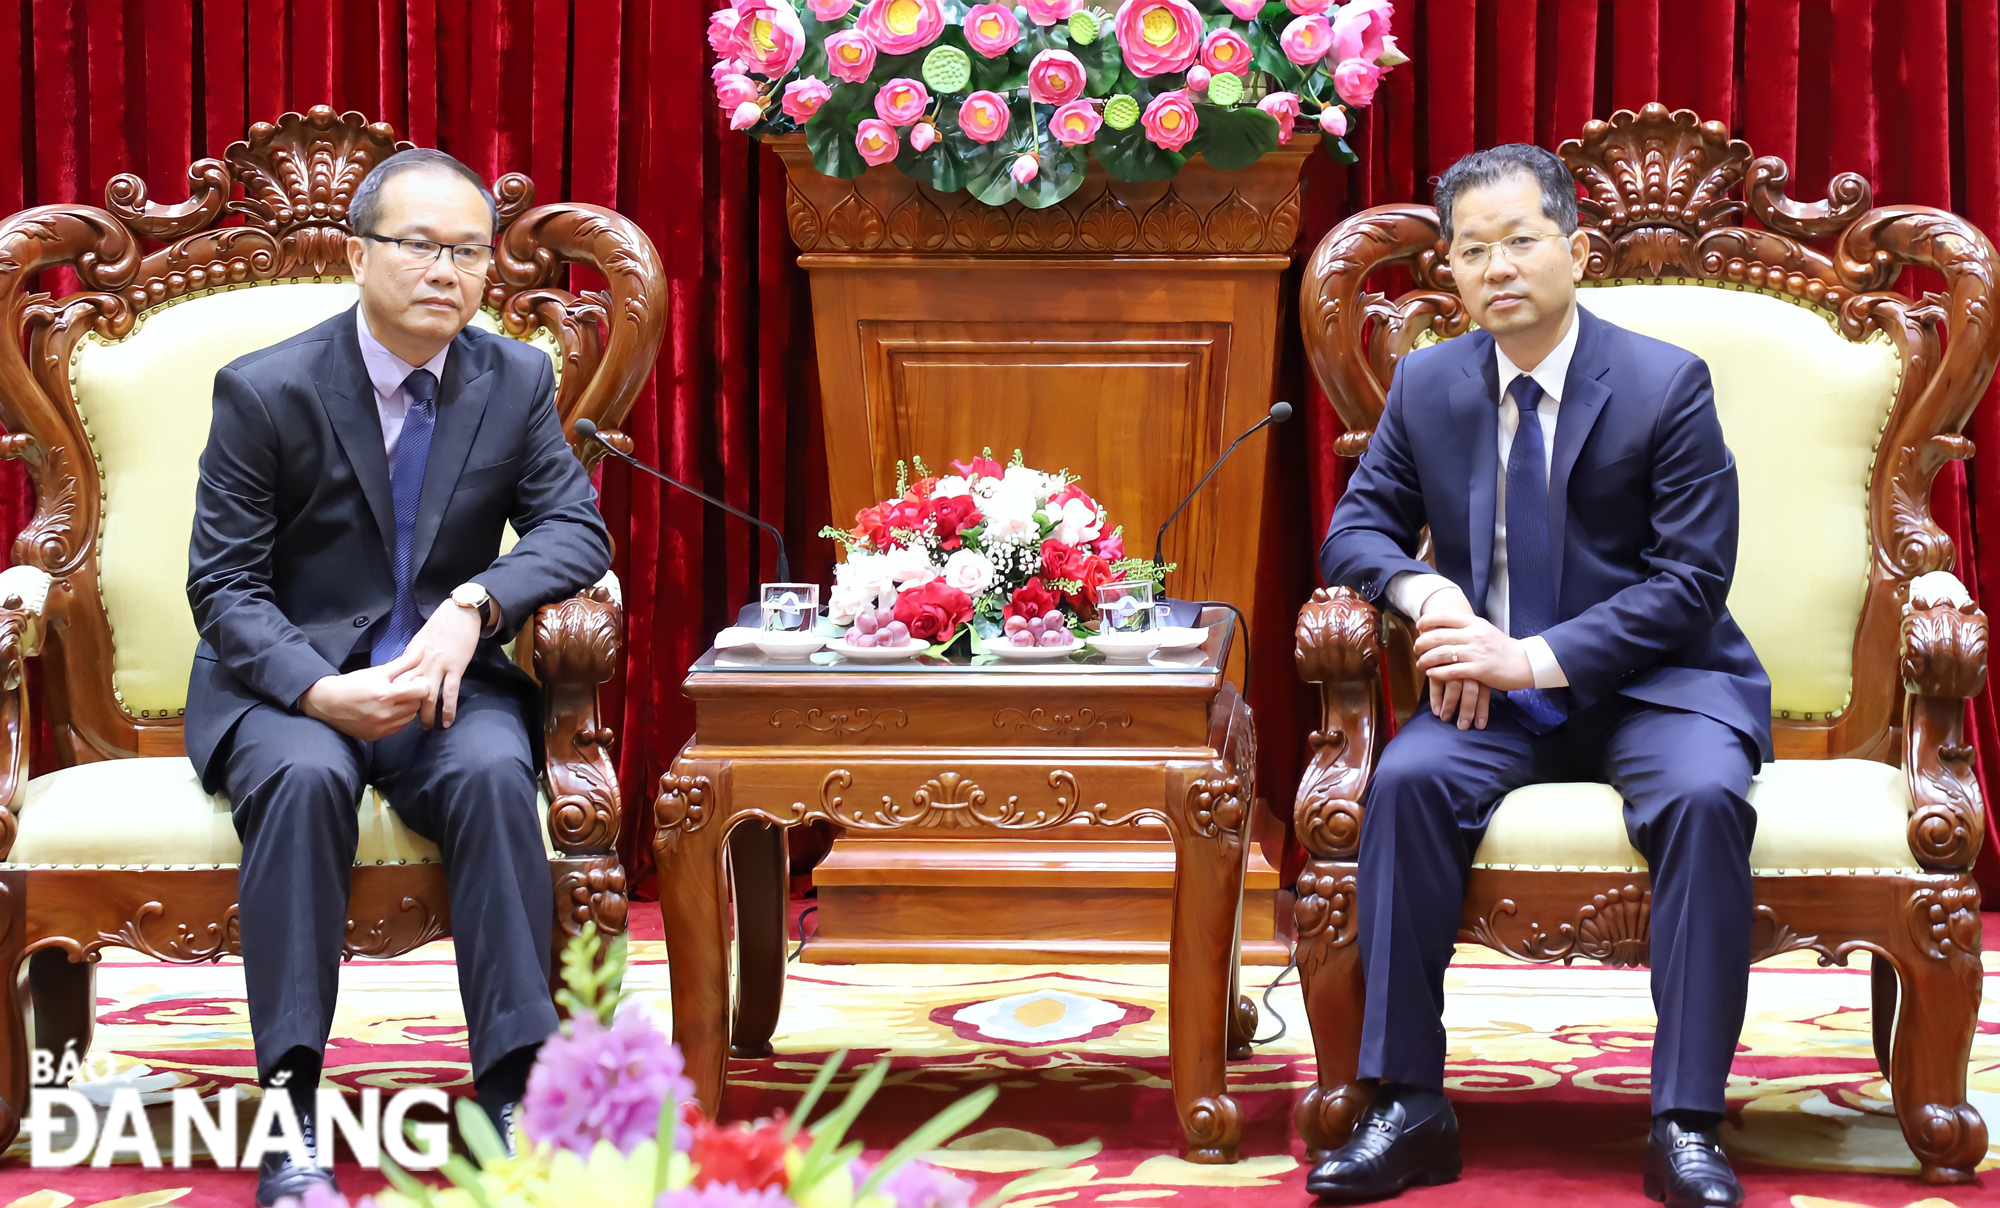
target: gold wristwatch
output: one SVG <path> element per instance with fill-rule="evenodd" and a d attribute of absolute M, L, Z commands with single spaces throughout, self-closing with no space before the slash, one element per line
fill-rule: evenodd
<path fill-rule="evenodd" d="M 498 628 L 498 619 L 495 615 L 494 603 L 488 589 L 478 582 L 467 582 L 454 589 L 449 596 L 452 603 L 473 611 L 480 618 L 481 636 L 491 636 Z"/>

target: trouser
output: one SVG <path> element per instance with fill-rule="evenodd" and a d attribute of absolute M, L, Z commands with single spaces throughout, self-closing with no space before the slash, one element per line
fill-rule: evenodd
<path fill-rule="evenodd" d="M 332 1027 L 358 835 L 358 803 L 365 785 L 376 785 L 409 829 L 439 845 L 447 878 L 452 933 L 475 1078 L 511 1051 L 546 1039 L 559 1025 L 548 991 L 554 893 L 538 816 L 536 780 L 523 708 L 516 699 L 466 684 L 452 726 L 424 729 L 419 722 L 375 743 L 349 737 L 316 720 L 261 703 L 244 715 L 233 733 L 224 777 L 243 851 L 239 872 L 239 925 L 249 1009 L 260 1079 L 268 1081 L 280 1061 L 296 1047 L 322 1054 Z"/>
<path fill-rule="evenodd" d="M 1646 859 L 1651 875 L 1650 946 L 1651 988 L 1658 1019 L 1652 1066 L 1652 1110 L 1722 1113 L 1728 1072 L 1745 1013 L 1753 911 L 1749 855 L 1757 818 L 1746 797 L 1755 768 L 1755 749 L 1742 734 L 1699 714 L 1614 697 L 1577 715 L 1540 737 L 1522 727 L 1517 709 L 1496 698 L 1486 729 L 1461 730 L 1421 709 L 1387 745 L 1367 792 L 1359 856 L 1359 944 L 1367 989 L 1358 1075 L 1441 1090 L 1447 1050 L 1442 1018 L 1444 975 L 1453 954 L 1471 860 L 1502 796 L 1521 785 L 1562 780 L 1607 782 L 1621 793 L 1630 842 Z"/>

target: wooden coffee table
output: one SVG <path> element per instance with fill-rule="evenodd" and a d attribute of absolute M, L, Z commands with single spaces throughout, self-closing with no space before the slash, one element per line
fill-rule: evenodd
<path fill-rule="evenodd" d="M 691 669 L 684 690 L 697 704 L 697 732 L 662 780 L 656 804 L 655 848 L 670 972 L 675 1037 L 704 1110 L 719 1110 L 729 1057 L 769 1054 L 785 971 L 785 827 L 818 818 L 853 833 L 986 843 L 1056 827 L 1157 825 L 1170 834 L 1176 856 L 1169 963 L 1169 1069 L 1189 1161 L 1235 1162 L 1242 1116 L 1224 1089 L 1226 1060 L 1247 1056 L 1257 1012 L 1237 986 L 1237 954 L 1254 788 L 1255 738 L 1250 709 L 1222 674 L 1234 630 L 1227 610 L 1209 608 L 1199 619 L 1211 633 L 1201 649 L 1126 666 L 1085 654 L 1054 664 L 925 661 L 860 667 L 823 653 L 810 663 L 776 663 L 755 654 L 707 653 Z M 738 982 L 732 1019 L 729 903 L 732 874 L 737 897 Z"/>

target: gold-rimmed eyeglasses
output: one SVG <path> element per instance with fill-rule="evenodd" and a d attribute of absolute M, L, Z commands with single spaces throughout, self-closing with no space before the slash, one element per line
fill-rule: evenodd
<path fill-rule="evenodd" d="M 1567 240 L 1569 236 L 1559 232 L 1531 234 L 1525 233 L 1508 236 L 1501 240 L 1485 243 L 1468 243 L 1452 249 L 1447 255 L 1455 270 L 1481 271 L 1488 265 L 1491 256 L 1503 256 L 1516 266 L 1544 240 L 1557 239 Z"/>
<path fill-rule="evenodd" d="M 408 267 L 429 266 L 448 252 L 455 268 L 470 273 L 483 273 L 492 257 L 493 249 L 490 245 L 477 243 L 447 244 L 425 239 L 399 239 L 369 233 L 359 236 L 365 240 L 392 245 L 403 264 Z"/>

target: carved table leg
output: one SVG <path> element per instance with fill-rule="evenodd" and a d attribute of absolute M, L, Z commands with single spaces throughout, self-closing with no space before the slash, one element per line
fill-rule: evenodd
<path fill-rule="evenodd" d="M 33 1010 L 35 1047 L 49 1051 L 61 1063 L 65 1046 L 72 1047 L 79 1062 L 88 1054 L 94 1029 L 96 964 L 91 961 L 71 961 L 67 953 L 58 948 L 44 948 L 28 957 L 30 991 Z"/>
<path fill-rule="evenodd" d="M 1902 1006 L 1897 1018 L 1889 1079 L 1897 1115 L 1906 1139 L 1921 1164 L 1921 1179 L 1932 1184 L 1970 1183 L 1987 1150 L 1987 1130 L 1977 1111 L 1966 1100 L 1966 1073 L 1982 990 L 1980 893 L 1970 876 L 1953 883 L 1917 887 L 1905 907 L 1908 928 L 1893 935 L 1888 946 L 1901 978 Z"/>
<path fill-rule="evenodd" d="M 28 1102 L 31 1074 L 23 996 L 19 980 L 27 931 L 25 913 L 28 873 L 19 871 L 0 872 L 0 976 L 4 976 L 4 994 L 0 994 L 0 1095 L 0 1150 L 14 1143 Z"/>
<path fill-rule="evenodd" d="M 1891 1073 L 1892 1031 L 1896 1017 L 1898 990 L 1897 974 L 1894 966 L 1889 960 L 1874 955 L 1871 959 L 1871 1026 L 1873 1047 L 1880 1072 L 1887 1078 Z"/>
<path fill-rule="evenodd" d="M 696 1100 L 710 1119 L 717 1118 L 726 1081 L 729 1033 L 729 998 L 727 888 L 722 858 L 729 817 L 727 765 L 678 761 L 662 779 L 655 807 L 656 828 L 654 842 L 665 940 L 668 953 L 674 1038 L 683 1053 L 686 1073 L 694 1083 Z"/>
<path fill-rule="evenodd" d="M 730 868 L 735 900 L 738 982 L 731 1054 L 737 1057 L 768 1057 L 774 1052 L 769 1042 L 778 1022 L 785 979 L 789 866 L 785 828 L 753 818 L 738 824 L 729 836 Z"/>
<path fill-rule="evenodd" d="M 1364 1003 L 1364 985 L 1357 939 L 1355 865 L 1314 860 L 1307 863 L 1298 880 L 1295 907 L 1298 967 L 1318 1068 L 1318 1081 L 1298 1104 L 1294 1121 L 1313 1161 L 1319 1160 L 1346 1141 L 1356 1121 L 1373 1097 L 1373 1088 L 1355 1081 Z"/>
<path fill-rule="evenodd" d="M 1228 1017 L 1234 1014 L 1231 968 L 1235 959 L 1234 942 L 1239 926 L 1248 814 L 1241 778 L 1220 768 L 1191 770 L 1169 782 L 1186 790 L 1169 807 L 1175 818 L 1176 865 L 1168 993 L 1170 1076 L 1187 1143 L 1186 1160 L 1208 1164 L 1236 1162 L 1242 1124 L 1239 1106 L 1224 1091 Z"/>

